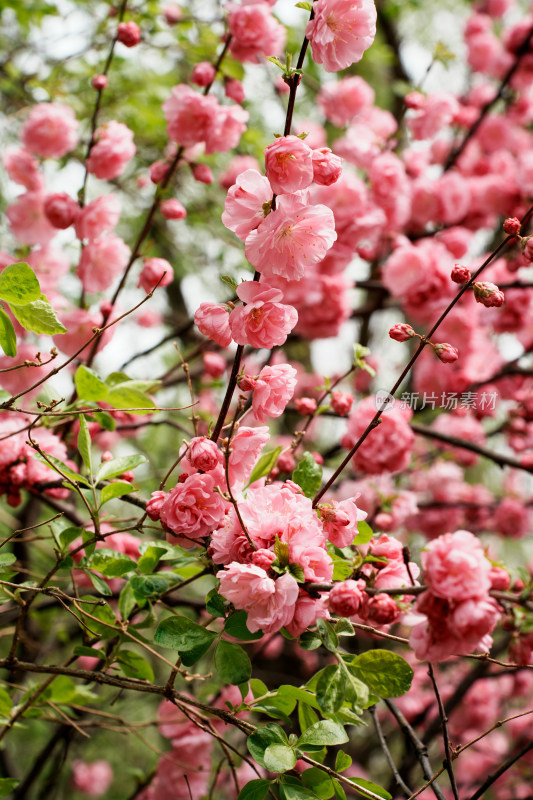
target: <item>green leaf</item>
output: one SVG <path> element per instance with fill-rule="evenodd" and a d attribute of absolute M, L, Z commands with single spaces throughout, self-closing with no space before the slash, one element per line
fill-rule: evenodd
<path fill-rule="evenodd" d="M 320 800 L 327 800 L 334 796 L 334 786 L 331 778 L 325 771 L 317 767 L 313 767 L 302 772 L 301 779 L 304 785 L 309 788 L 312 789 Z"/>
<path fill-rule="evenodd" d="M 268 476 L 276 464 L 280 453 L 283 447 L 279 446 L 275 450 L 266 452 L 258 459 L 253 469 L 248 482 L 248 486 L 263 477 Z"/>
<path fill-rule="evenodd" d="M 339 640 L 332 626 L 325 620 L 321 618 L 317 618 L 317 628 L 323 644 L 330 652 L 335 652 L 339 645 Z"/>
<path fill-rule="evenodd" d="M 233 292 L 236 292 L 237 287 L 238 289 L 238 284 L 236 280 L 232 277 L 228 275 L 221 275 L 220 278 L 221 281 L 232 289 Z"/>
<path fill-rule="evenodd" d="M 76 687 L 72 679 L 67 676 L 60 676 L 62 675 L 56 677 L 43 694 L 44 698 L 58 704 L 65 704 L 72 701 L 76 693 Z"/>
<path fill-rule="evenodd" d="M 319 717 L 309 705 L 305 703 L 299 702 L 298 707 L 298 718 L 300 729 L 302 733 L 313 725 L 319 721 Z"/>
<path fill-rule="evenodd" d="M 287 744 L 287 738 L 282 728 L 273 723 L 269 723 L 263 728 L 259 728 L 247 738 L 247 747 L 254 760 L 261 766 L 265 768 L 264 755 L 265 751 L 270 745 L 277 744 Z"/>
<path fill-rule="evenodd" d="M 16 556 L 12 553 L 5 553 L 0 555 L 0 569 L 4 569 L 10 566 L 16 562 Z"/>
<path fill-rule="evenodd" d="M 305 452 L 302 458 L 293 472 L 292 476 L 292 480 L 301 487 L 306 497 L 313 498 L 316 493 L 320 488 L 322 480 L 322 468 L 315 460 L 310 452 Z"/>
<path fill-rule="evenodd" d="M 5 797 L 11 793 L 13 789 L 17 787 L 21 780 L 10 778 L 0 778 L 0 797 Z"/>
<path fill-rule="evenodd" d="M 348 619 L 344 618 L 339 618 L 334 627 L 334 630 L 337 636 L 351 636 L 355 635 L 355 630 L 352 624 Z"/>
<path fill-rule="evenodd" d="M 300 637 L 298 641 L 301 649 L 306 650 L 314 650 L 319 648 L 322 644 L 321 638 L 314 633 L 310 631 L 305 631 Z"/>
<path fill-rule="evenodd" d="M 169 588 L 169 586 L 176 582 L 176 577 L 174 573 L 167 574 L 147 575 L 140 576 L 136 575 L 129 580 L 136 598 L 141 600 L 152 599 L 156 599 Z"/>
<path fill-rule="evenodd" d="M 335 800 L 347 800 L 347 796 L 343 787 L 335 778 L 333 782 L 335 794 Z"/>
<path fill-rule="evenodd" d="M 323 671 L 317 684 L 316 695 L 317 701 L 324 715 L 333 714 L 341 708 L 345 700 L 346 678 L 344 674 L 338 666 L 333 664 L 327 666 Z"/>
<path fill-rule="evenodd" d="M 219 617 L 224 618 L 226 611 L 224 603 L 224 600 L 214 587 L 206 596 L 206 609 L 208 613 L 215 617 Z"/>
<path fill-rule="evenodd" d="M 0 298 L 6 302 L 22 306 L 39 299 L 41 292 L 39 282 L 34 272 L 28 264 L 24 262 L 18 262 L 10 265 L 4 268 L 0 274 Z"/>
<path fill-rule="evenodd" d="M 141 464 L 147 461 L 146 457 L 138 454 L 127 456 L 113 459 L 102 464 L 96 474 L 95 479 L 96 483 L 116 477 L 127 471 L 132 470 Z"/>
<path fill-rule="evenodd" d="M 372 782 L 362 778 L 349 778 L 354 787 L 362 796 L 376 800 L 392 800 L 392 796 L 384 789 L 378 785 Z"/>
<path fill-rule="evenodd" d="M 300 8 L 309 11 L 313 10 L 312 9 L 312 4 L 306 0 L 302 0 L 294 5 L 296 8 Z"/>
<path fill-rule="evenodd" d="M 79 398 L 84 400 L 96 402 L 106 400 L 109 391 L 106 385 L 93 370 L 81 364 L 76 371 L 74 378 L 75 387 Z"/>
<path fill-rule="evenodd" d="M 112 626 L 117 633 L 119 631 L 116 627 L 117 621 L 115 614 L 107 603 L 105 605 L 99 606 L 90 606 L 90 614 L 105 624 L 101 624 L 93 619 L 86 619 L 86 623 L 90 630 L 90 631 L 108 638 L 113 633 L 109 626 Z M 94 600 L 94 596 L 90 597 L 80 599 L 85 599 Z"/>
<path fill-rule="evenodd" d="M 121 591 L 119 597 L 118 606 L 120 615 L 123 620 L 127 620 L 136 604 L 135 596 L 130 582 L 127 582 Z"/>
<path fill-rule="evenodd" d="M 136 563 L 127 555 L 114 550 L 102 548 L 95 551 L 90 561 L 90 568 L 96 570 L 105 576 L 110 578 L 119 577 L 130 571 L 135 569 Z"/>
<path fill-rule="evenodd" d="M 350 665 L 350 670 L 366 684 L 375 695 L 386 698 L 397 697 L 406 693 L 410 688 L 413 676 L 413 670 L 406 660 L 397 654 L 387 650 L 376 649 L 368 651 L 354 658 Z"/>
<path fill-rule="evenodd" d="M 17 351 L 15 330 L 10 318 L 4 310 L 0 308 L 0 345 L 7 356 L 12 357 L 16 356 Z"/>
<path fill-rule="evenodd" d="M 4 687 L 0 687 L 0 717 L 5 718 L 9 718 L 11 714 L 13 703 L 10 696 L 8 692 Z"/>
<path fill-rule="evenodd" d="M 353 566 L 352 562 L 333 554 L 331 558 L 333 562 L 333 573 L 332 577 L 333 581 L 343 581 L 349 579 L 353 572 Z"/>
<path fill-rule="evenodd" d="M 268 687 L 261 680 L 257 679 L 251 679 L 249 686 L 254 698 L 258 698 L 268 694 L 269 692 Z"/>
<path fill-rule="evenodd" d="M 59 532 L 58 537 L 59 542 L 62 549 L 65 550 L 68 546 L 70 544 L 78 538 L 82 539 L 82 529 L 77 527 L 70 527 Z"/>
<path fill-rule="evenodd" d="M 111 500 L 133 492 L 135 487 L 130 482 L 124 481 L 117 481 L 107 485 L 102 488 L 100 496 L 100 507 Z"/>
<path fill-rule="evenodd" d="M 335 771 L 341 773 L 350 767 L 352 763 L 352 757 L 340 750 L 336 753 Z"/>
<path fill-rule="evenodd" d="M 79 645 L 74 648 L 74 655 L 81 656 L 85 656 L 97 658 L 102 661 L 105 657 L 105 652 L 96 648 Z"/>
<path fill-rule="evenodd" d="M 192 666 L 206 653 L 217 636 L 214 632 L 208 630 L 184 616 L 172 616 L 161 621 L 156 629 L 154 640 L 159 645 L 178 651 L 185 666 Z"/>
<path fill-rule="evenodd" d="M 83 476 L 75 472 L 61 461 L 53 456 L 46 454 L 46 458 L 38 452 L 33 452 L 32 457 L 44 464 L 56 472 L 61 473 L 68 478 L 75 482 L 81 483 L 87 486 L 90 485 L 88 480 Z"/>
<path fill-rule="evenodd" d="M 225 683 L 237 685 L 249 680 L 251 676 L 251 663 L 249 657 L 242 647 L 236 644 L 228 642 L 220 639 L 215 650 L 214 660 L 215 666 L 220 676 Z"/>
<path fill-rule="evenodd" d="M 104 596 L 112 596 L 113 592 L 105 580 L 95 573 L 90 571 L 85 571 L 91 581 L 92 584 L 98 592 Z"/>
<path fill-rule="evenodd" d="M 78 435 L 78 450 L 82 457 L 84 463 L 90 475 L 92 475 L 91 437 L 85 415 L 81 414 L 79 416 L 79 421 L 80 429 Z"/>
<path fill-rule="evenodd" d="M 270 781 L 265 779 L 255 779 L 248 782 L 239 793 L 237 800 L 264 800 L 268 791 L 270 785 Z"/>
<path fill-rule="evenodd" d="M 357 527 L 358 533 L 354 539 L 353 542 L 354 545 L 360 545 L 365 544 L 371 540 L 374 534 L 373 530 L 367 522 L 363 520 L 358 522 Z"/>
<path fill-rule="evenodd" d="M 302 688 L 286 684 L 282 684 L 279 688 L 277 693 L 278 697 L 288 697 L 296 701 L 305 703 L 315 708 L 319 708 L 316 698 L 314 694 Z"/>
<path fill-rule="evenodd" d="M 280 780 L 280 793 L 282 800 L 317 800 L 317 795 L 310 789 L 303 785 L 299 779 L 292 776 L 283 775 Z"/>
<path fill-rule="evenodd" d="M 293 769 L 297 759 L 293 748 L 281 743 L 275 743 L 268 746 L 264 753 L 264 758 L 265 766 L 270 772 L 281 773 Z"/>
<path fill-rule="evenodd" d="M 152 668 L 147 660 L 134 651 L 128 650 L 120 650 L 117 656 L 117 661 L 120 668 L 125 675 L 132 678 L 145 679 L 149 681 L 154 681 L 154 674 Z"/>
<path fill-rule="evenodd" d="M 229 635 L 239 640 L 246 641 L 256 640 L 262 638 L 263 633 L 259 631 L 253 633 L 249 631 L 246 624 L 247 618 L 247 612 L 240 610 L 228 616 L 224 626 L 224 631 Z"/>
<path fill-rule="evenodd" d="M 155 542 L 148 547 L 146 549 L 143 554 L 139 559 L 137 563 L 137 567 L 143 574 L 147 574 L 151 573 L 166 551 L 163 547 L 159 547 Z"/>
<path fill-rule="evenodd" d="M 141 415 L 149 413 L 157 407 L 151 397 L 144 392 L 130 386 L 130 382 L 121 384 L 116 388 L 110 391 L 107 398 L 107 402 L 114 408 L 129 410 L 132 413 Z M 132 409 L 146 409 L 133 411 Z"/>
<path fill-rule="evenodd" d="M 85 554 L 88 558 L 92 556 L 95 550 L 96 543 L 94 533 L 86 530 L 82 530 L 82 541 L 85 546 L 84 548 Z"/>
<path fill-rule="evenodd" d="M 57 317 L 53 308 L 44 294 L 41 294 L 40 298 L 26 305 L 22 305 L 9 304 L 10 309 L 13 314 L 19 323 L 27 330 L 40 334 L 52 335 L 66 333 L 67 330 Z"/>
<path fill-rule="evenodd" d="M 110 431 L 114 431 L 116 428 L 116 420 L 112 417 L 110 413 L 103 411 L 93 411 L 92 415 L 97 423 L 105 430 Z"/>
<path fill-rule="evenodd" d="M 318 722 L 313 725 L 304 732 L 298 741 L 298 745 L 304 749 L 306 745 L 317 746 L 328 746 L 332 745 L 343 744 L 348 741 L 348 736 L 344 728 L 331 720 L 326 719 Z"/>

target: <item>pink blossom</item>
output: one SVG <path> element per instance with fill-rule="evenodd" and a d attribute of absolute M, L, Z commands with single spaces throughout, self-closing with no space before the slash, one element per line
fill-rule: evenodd
<path fill-rule="evenodd" d="M 182 16 L 182 11 L 179 5 L 175 3 L 166 3 L 162 10 L 165 17 L 165 21 L 170 25 L 177 24 L 180 20 Z"/>
<path fill-rule="evenodd" d="M 222 460 L 222 455 L 215 442 L 205 437 L 194 437 L 189 444 L 187 456 L 192 468 L 207 472 L 214 469 Z"/>
<path fill-rule="evenodd" d="M 277 417 L 282 414 L 287 404 L 292 397 L 296 386 L 296 370 L 288 364 L 281 364 L 273 366 L 265 366 L 259 374 L 253 394 L 252 406 L 255 417 L 259 422 L 264 422 L 267 417 Z"/>
<path fill-rule="evenodd" d="M 71 226 L 75 221 L 80 211 L 78 203 L 69 195 L 63 192 L 49 195 L 45 198 L 44 205 L 44 212 L 49 222 L 56 228 L 61 229 L 65 229 Z"/>
<path fill-rule="evenodd" d="M 368 619 L 380 625 L 391 624 L 397 620 L 400 614 L 400 610 L 393 598 L 389 595 L 384 593 L 379 593 L 369 599 L 366 611 Z"/>
<path fill-rule="evenodd" d="M 197 85 L 203 87 L 210 85 L 213 81 L 215 79 L 216 73 L 214 66 L 209 62 L 202 61 L 196 64 L 193 69 L 191 77 L 191 81 Z"/>
<path fill-rule="evenodd" d="M 75 148 L 78 141 L 77 133 L 78 123 L 71 108 L 62 104 L 54 103 L 41 103 L 33 107 L 21 130 L 21 140 L 24 147 L 30 152 L 44 158 L 59 158 Z"/>
<path fill-rule="evenodd" d="M 96 312 L 90 312 L 83 309 L 76 308 L 59 314 L 60 320 L 67 329 L 67 333 L 54 335 L 53 339 L 54 343 L 60 351 L 70 356 L 77 352 L 82 345 L 93 337 L 93 328 L 98 327 L 101 323 L 101 315 Z M 109 336 L 107 336 L 105 341 L 109 341 Z M 87 347 L 83 352 L 88 353 Z M 102 343 L 99 348 L 102 349 Z"/>
<path fill-rule="evenodd" d="M 122 175 L 128 163 L 135 155 L 136 149 L 133 139 L 133 132 L 124 124 L 115 121 L 111 121 L 100 126 L 96 131 L 94 137 L 95 143 L 86 162 L 88 171 L 100 179 L 110 180 Z"/>
<path fill-rule="evenodd" d="M 335 72 L 345 69 L 355 62 L 360 61 L 364 53 L 373 43 L 376 31 L 376 10 L 373 0 L 318 0 L 314 6 L 314 18 L 308 22 L 305 33 L 310 42 L 314 61 L 323 65 L 326 71 Z"/>
<path fill-rule="evenodd" d="M 468 531 L 460 530 L 454 533 L 448 533 L 430 542 L 421 554 L 425 582 L 434 594 L 442 598 L 456 601 L 483 596 L 490 589 L 490 563 L 484 554 L 482 546 L 478 539 Z"/>
<path fill-rule="evenodd" d="M 163 109 L 167 122 L 167 129 L 169 138 L 183 146 L 189 147 L 206 140 L 210 126 L 214 124 L 215 116 L 218 106 L 218 102 L 214 96 L 205 96 L 195 91 L 185 84 L 181 84 L 172 88 L 171 95 L 163 104 Z"/>
<path fill-rule="evenodd" d="M 82 240 L 86 240 L 92 242 L 98 239 L 115 228 L 120 217 L 121 210 L 119 201 L 114 194 L 100 196 L 81 209 L 75 223 L 75 229 L 77 237 Z"/>
<path fill-rule="evenodd" d="M 334 584 L 329 594 L 328 601 L 329 610 L 336 615 L 343 617 L 351 617 L 357 613 L 363 601 L 363 591 L 366 585 L 363 580 L 347 580 Z"/>
<path fill-rule="evenodd" d="M 371 86 L 362 78 L 358 76 L 349 76 L 337 81 L 331 81 L 323 84 L 317 97 L 318 103 L 323 113 L 330 122 L 338 127 L 343 127 L 352 121 L 364 108 L 373 104 L 375 97 L 375 93 Z"/>
<path fill-rule="evenodd" d="M 324 548 L 320 546 L 308 546 L 307 544 L 295 545 L 290 548 L 290 560 L 303 568 L 305 579 L 312 582 L 329 581 L 332 579 L 333 571 L 333 563 L 330 556 Z"/>
<path fill-rule="evenodd" d="M 265 218 L 264 205 L 270 203 L 272 196 L 272 189 L 267 178 L 262 176 L 254 169 L 247 169 L 236 177 L 235 183 L 229 189 L 225 202 L 225 209 L 222 215 L 222 222 L 229 229 L 233 231 L 244 242 L 249 233 L 256 228 Z"/>
<path fill-rule="evenodd" d="M 394 406 L 382 415 L 380 424 L 368 436 L 353 456 L 352 463 L 356 471 L 371 474 L 379 474 L 385 472 L 402 472 L 409 464 L 414 443 L 414 435 L 409 425 L 409 421 L 412 415 L 411 409 L 404 409 Z M 342 446 L 347 449 L 351 449 L 366 429 L 376 412 L 376 399 L 372 395 L 360 402 L 348 418 L 348 428 L 341 441 Z"/>
<path fill-rule="evenodd" d="M 166 259 L 160 258 L 150 258 L 144 260 L 142 272 L 140 274 L 137 286 L 144 289 L 147 293 L 153 290 L 156 284 L 161 288 L 170 285 L 174 278 L 174 272 L 172 266 Z"/>
<path fill-rule="evenodd" d="M 148 517 L 153 521 L 158 521 L 160 518 L 160 514 L 161 508 L 168 496 L 166 492 L 161 490 L 159 490 L 152 493 L 151 497 L 146 504 L 146 512 Z"/>
<path fill-rule="evenodd" d="M 228 309 L 224 305 L 214 303 L 206 302 L 200 304 L 194 316 L 195 323 L 201 333 L 223 347 L 228 347 L 232 340 L 232 334 L 230 329 Z"/>
<path fill-rule="evenodd" d="M 273 17 L 268 2 L 258 2 L 253 4 L 239 5 L 230 2 L 226 6 L 228 13 L 228 28 L 232 38 L 230 46 L 230 54 L 239 61 L 257 63 L 260 56 L 276 56 L 281 54 L 285 45 L 286 35 L 285 28 Z"/>
<path fill-rule="evenodd" d="M 75 759 L 72 764 L 73 775 L 72 776 L 72 787 L 76 790 L 90 797 L 99 797 L 106 793 L 110 786 L 113 780 L 113 771 L 111 766 L 108 761 L 100 760 L 88 763 Z"/>
<path fill-rule="evenodd" d="M 162 202 L 160 208 L 163 215 L 166 219 L 184 219 L 187 214 L 186 210 L 182 204 L 176 199 L 169 199 Z"/>
<path fill-rule="evenodd" d="M 278 198 L 276 210 L 271 212 L 259 226 L 249 234 L 246 240 L 245 253 L 251 264 L 265 276 L 278 275 L 289 280 L 298 280 L 303 277 L 306 268 L 322 260 L 337 238 L 333 214 L 330 208 L 322 205 L 307 205 L 294 195 L 283 195 Z"/>
<path fill-rule="evenodd" d="M 232 487 L 241 484 L 243 485 L 249 476 L 262 449 L 270 438 L 268 427 L 259 427 L 253 428 L 241 426 L 234 437 L 231 444 L 231 451 L 229 461 L 229 471 L 230 483 Z"/>
<path fill-rule="evenodd" d="M 205 152 L 207 155 L 219 152 L 226 152 L 234 148 L 238 145 L 241 135 L 246 129 L 246 123 L 249 117 L 249 112 L 244 109 L 239 105 L 235 104 L 218 106 L 213 120 L 207 129 L 205 140 Z"/>
<path fill-rule="evenodd" d="M 20 243 L 31 245 L 39 244 L 43 246 L 47 245 L 56 234 L 58 230 L 51 225 L 44 211 L 44 195 L 36 190 L 21 195 L 7 207 L 6 214 L 11 230 Z"/>
<path fill-rule="evenodd" d="M 326 605 L 326 601 L 323 596 L 315 600 L 302 591 L 296 603 L 293 619 L 286 627 L 289 633 L 293 636 L 298 637 L 309 627 L 315 624 L 318 618 L 330 619 Z"/>
<path fill-rule="evenodd" d="M 314 182 L 320 185 L 328 186 L 334 183 L 339 179 L 342 172 L 342 159 L 336 155 L 327 147 L 323 147 L 312 151 L 313 175 Z"/>
<path fill-rule="evenodd" d="M 323 504 L 319 506 L 320 514 L 323 524 L 325 534 L 330 542 L 337 547 L 346 547 L 351 545 L 355 536 L 357 535 L 357 526 L 358 522 L 363 520 L 367 517 L 367 513 L 356 506 L 355 498 L 341 501 L 340 502 L 334 501 L 328 504 Z"/>
<path fill-rule="evenodd" d="M 288 335 L 297 323 L 298 315 L 293 307 L 280 302 L 283 298 L 282 292 L 265 284 L 252 281 L 245 281 L 238 286 L 237 295 L 246 305 L 237 306 L 230 314 L 229 321 L 233 340 L 239 344 L 244 345 L 248 344 L 255 348 L 270 348 L 283 345 Z"/>
<path fill-rule="evenodd" d="M 236 183 L 238 177 L 247 170 L 254 170 L 255 172 L 259 172 L 260 166 L 256 158 L 252 156 L 240 155 L 236 155 L 230 162 L 226 170 L 220 175 L 219 180 L 220 185 L 227 190 Z"/>
<path fill-rule="evenodd" d="M 244 88 L 240 80 L 233 78 L 225 81 L 225 96 L 233 100 L 238 103 L 243 103 L 246 98 Z"/>
<path fill-rule="evenodd" d="M 133 47 L 139 44 L 141 40 L 141 32 L 139 27 L 133 20 L 128 22 L 122 22 L 118 24 L 117 31 L 117 40 L 129 48 Z"/>
<path fill-rule="evenodd" d="M 422 96 L 415 116 L 408 116 L 406 122 L 414 139 L 426 139 L 431 138 L 449 125 L 459 109 L 459 105 L 457 100 L 451 93 L 445 92 L 436 92 L 425 97 Z"/>
<path fill-rule="evenodd" d="M 202 357 L 205 373 L 208 376 L 215 379 L 222 377 L 226 370 L 227 366 L 226 360 L 224 358 L 221 354 L 215 352 L 207 351 L 202 354 Z"/>
<path fill-rule="evenodd" d="M 313 182 L 313 151 L 303 140 L 292 135 L 275 138 L 274 142 L 267 146 L 264 151 L 265 157 L 265 167 L 266 175 L 274 192 L 279 195 L 298 191 L 306 188 Z"/>
<path fill-rule="evenodd" d="M 97 240 L 86 245 L 83 249 L 78 267 L 77 272 L 86 292 L 95 293 L 105 291 L 123 271 L 128 263 L 131 253 L 130 249 L 121 238 L 113 234 L 109 234 Z"/>
<path fill-rule="evenodd" d="M 299 592 L 296 580 L 288 572 L 273 581 L 264 570 L 252 564 L 241 564 L 234 562 L 218 573 L 220 581 L 220 593 L 238 609 L 243 609 L 248 612 L 247 626 L 252 633 L 261 630 L 265 633 L 271 633 L 277 631 L 292 620 Z"/>
<path fill-rule="evenodd" d="M 213 173 L 208 165 L 203 163 L 198 163 L 193 165 L 191 169 L 194 179 L 198 182 L 209 184 L 213 183 L 214 179 Z"/>
<path fill-rule="evenodd" d="M 354 398 L 350 394 L 338 391 L 332 391 L 330 399 L 330 404 L 333 411 L 341 416 L 347 416 L 349 413 L 353 404 Z"/>
<path fill-rule="evenodd" d="M 39 162 L 28 151 L 21 148 L 10 147 L 5 150 L 2 157 L 2 161 L 8 175 L 14 182 L 23 186 L 29 191 L 42 191 L 44 188 L 44 181 L 43 177 L 39 171 Z"/>
<path fill-rule="evenodd" d="M 190 548 L 195 541 L 209 534 L 219 526 L 224 517 L 226 504 L 222 497 L 214 491 L 215 481 L 211 474 L 192 474 L 183 482 L 171 489 L 160 509 L 160 519 L 166 530 L 170 532 L 168 537 L 170 541 L 175 541 L 176 536 L 182 546 Z"/>

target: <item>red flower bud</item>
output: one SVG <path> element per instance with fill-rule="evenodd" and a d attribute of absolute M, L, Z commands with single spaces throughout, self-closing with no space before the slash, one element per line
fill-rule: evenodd
<path fill-rule="evenodd" d="M 521 226 L 520 220 L 515 217 L 513 218 L 508 218 L 504 221 L 503 226 L 504 232 L 508 234 L 508 235 L 512 235 L 516 236 L 520 232 Z"/>
<path fill-rule="evenodd" d="M 458 359 L 459 354 L 457 349 L 448 343 L 440 343 L 433 345 L 434 351 L 438 358 L 444 363 L 452 363 Z"/>
<path fill-rule="evenodd" d="M 452 270 L 451 274 L 451 278 L 455 283 L 462 284 L 466 283 L 470 280 L 471 276 L 470 270 L 465 266 L 456 264 Z"/>
<path fill-rule="evenodd" d="M 389 335 L 392 339 L 397 341 L 402 342 L 406 341 L 414 336 L 415 332 L 413 328 L 409 325 L 405 323 L 396 323 L 389 331 Z"/>
<path fill-rule="evenodd" d="M 130 48 L 138 45 L 141 40 L 141 32 L 139 27 L 135 22 L 131 21 L 129 22 L 125 22 L 119 23 L 117 30 L 117 40 Z"/>
<path fill-rule="evenodd" d="M 504 304 L 505 297 L 503 292 L 495 284 L 488 282 L 477 282 L 473 284 L 474 294 L 476 301 L 483 304 L 486 307 L 499 307 Z"/>

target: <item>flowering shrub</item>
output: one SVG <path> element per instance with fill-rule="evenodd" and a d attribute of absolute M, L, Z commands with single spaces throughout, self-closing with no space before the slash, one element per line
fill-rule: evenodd
<path fill-rule="evenodd" d="M 533 643 L 533 566 L 530 537 L 533 459 L 532 282 L 533 17 L 516 0 L 485 0 L 471 8 L 455 3 L 467 63 L 457 68 L 446 43 L 433 41 L 433 20 L 422 39 L 429 60 L 423 69 L 408 53 L 415 4 L 368 0 L 318 0 L 288 9 L 279 1 L 220 5 L 65 3 L 54 25 L 72 45 L 69 16 L 83 24 L 84 46 L 59 59 L 47 30 L 53 7 L 37 2 L 2 10 L 6 144 L 2 154 L 5 236 L 0 253 L 0 547 L 0 610 L 6 622 L 0 655 L 2 770 L 0 796 L 154 800 L 408 798 L 515 800 L 530 797 Z M 40 40 L 32 61 L 20 57 Z"/>

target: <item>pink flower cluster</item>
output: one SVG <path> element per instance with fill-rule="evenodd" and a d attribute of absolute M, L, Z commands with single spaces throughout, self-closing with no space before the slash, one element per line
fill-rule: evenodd
<path fill-rule="evenodd" d="M 417 599 L 416 610 L 427 618 L 412 629 L 410 643 L 419 659 L 433 661 L 471 652 L 476 649 L 488 651 L 492 643 L 490 635 L 502 613 L 499 604 L 488 595 L 491 585 L 491 566 L 478 539 L 470 531 L 460 530 L 454 533 L 447 533 L 430 542 L 422 553 L 423 578 L 429 589 Z"/>
<path fill-rule="evenodd" d="M 101 179 L 110 180 L 122 175 L 128 163 L 135 156 L 136 149 L 133 139 L 133 133 L 125 124 L 114 121 L 102 124 L 94 133 L 94 143 L 87 161 L 87 168 L 90 173 Z"/>
<path fill-rule="evenodd" d="M 244 130 L 249 116 L 247 111 L 237 104 L 222 106 L 214 96 L 200 94 L 183 83 L 172 88 L 171 96 L 162 104 L 167 122 L 168 135 L 171 140 L 185 147 L 190 147 L 204 142 L 206 154 L 226 151 L 236 147 Z"/>

